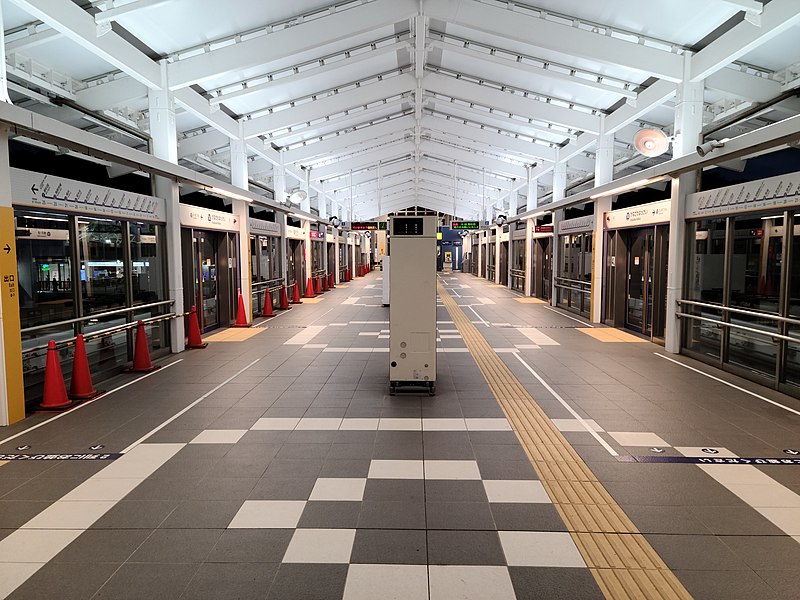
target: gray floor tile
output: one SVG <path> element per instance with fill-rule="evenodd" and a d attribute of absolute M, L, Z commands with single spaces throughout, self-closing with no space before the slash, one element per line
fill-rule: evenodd
<path fill-rule="evenodd" d="M 490 503 L 491 511 L 498 531 L 552 531 L 559 532 L 566 531 L 566 527 L 554 506 L 546 503 Z"/>
<path fill-rule="evenodd" d="M 370 443 L 356 444 L 349 444 L 335 443 L 330 446 L 326 459 L 368 459 L 372 458 L 374 444 Z"/>
<path fill-rule="evenodd" d="M 781 597 L 755 573 L 749 570 L 736 571 L 678 570 L 675 574 L 688 591 L 695 599 L 708 600 L 791 600 L 793 597 Z"/>
<path fill-rule="evenodd" d="M 0 529 L 14 529 L 19 528 L 50 505 L 50 501 L 0 501 Z M 4 468 L 11 465 L 4 465 Z"/>
<path fill-rule="evenodd" d="M 645 537 L 662 558 L 669 568 L 676 570 L 738 571 L 747 569 L 746 563 L 725 545 L 722 539 L 714 536 L 647 534 Z"/>
<path fill-rule="evenodd" d="M 467 481 L 429 480 L 425 482 L 425 497 L 428 502 L 487 502 L 487 496 L 482 481 Z"/>
<path fill-rule="evenodd" d="M 506 565 L 505 558 L 497 533 L 490 531 L 441 531 L 429 530 L 427 542 L 429 564 L 434 565 Z"/>
<path fill-rule="evenodd" d="M 364 500 L 362 504 L 358 522 L 358 528 L 384 529 L 425 529 L 425 506 L 423 502 L 373 501 Z"/>
<path fill-rule="evenodd" d="M 247 499 L 249 495 L 260 479 L 253 477 L 249 478 L 239 477 L 211 477 L 209 476 L 199 482 L 192 491 L 192 497 L 197 500 L 215 500 L 219 501 L 230 500 L 242 500 Z"/>
<path fill-rule="evenodd" d="M 276 455 L 276 459 L 282 460 L 289 459 L 321 459 L 326 457 L 332 444 L 324 443 L 286 443 Z"/>
<path fill-rule="evenodd" d="M 783 535 L 783 532 L 764 517 L 748 506 L 692 506 L 688 512 L 701 522 L 713 533 L 717 535 Z"/>
<path fill-rule="evenodd" d="M 222 529 L 226 528 L 238 511 L 242 504 L 241 500 L 194 500 L 180 503 L 175 509 L 159 526 L 160 528 L 173 529 Z"/>
<path fill-rule="evenodd" d="M 6 493 L 2 498 L 3 501 L 40 501 L 51 502 L 57 500 L 82 483 L 82 479 L 35 478 L 21 484 Z"/>
<path fill-rule="evenodd" d="M 421 443 L 417 442 L 411 442 L 407 443 L 401 442 L 396 443 L 378 443 L 374 446 L 372 458 L 378 460 L 421 460 L 423 457 L 423 448 Z"/>
<path fill-rule="evenodd" d="M 753 570 L 795 570 L 800 583 L 800 544 L 789 536 L 753 536 L 725 536 L 720 538 L 725 545 L 729 548 Z"/>
<path fill-rule="evenodd" d="M 52 562 L 45 565 L 8 597 L 13 600 L 39 600 L 51 598 L 61 600 L 83 600 L 92 597 L 118 568 L 118 564 L 107 562 L 87 562 L 78 565 Z M 75 573 L 80 573 L 79 578 Z"/>
<path fill-rule="evenodd" d="M 370 459 L 364 458 L 362 459 L 327 459 L 324 463 L 319 475 L 319 477 L 326 478 L 366 478 L 369 472 Z"/>
<path fill-rule="evenodd" d="M 765 571 L 755 571 L 770 587 L 781 600 L 794 600 L 797 596 L 797 584 L 798 578 L 796 570 L 784 571 L 769 570 Z"/>
<path fill-rule="evenodd" d="M 449 530 L 496 530 L 492 513 L 487 502 L 426 502 L 426 521 L 428 529 Z"/>
<path fill-rule="evenodd" d="M 338 529 L 343 528 L 353 529 L 357 527 L 361 508 L 361 502 L 352 501 L 308 501 L 298 523 L 298 528 Z"/>
<path fill-rule="evenodd" d="M 128 560 L 134 563 L 160 563 L 164 564 L 193 563 L 203 562 L 222 534 L 224 530 L 198 529 L 160 529 L 154 531 Z"/>
<path fill-rule="evenodd" d="M 685 534 L 708 535 L 714 533 L 699 519 L 684 507 L 666 506 L 648 506 L 626 505 L 622 507 L 624 511 L 642 533 Z"/>
<path fill-rule="evenodd" d="M 359 529 L 356 533 L 350 563 L 381 564 L 427 564 L 427 555 L 426 532 L 418 530 Z"/>
<path fill-rule="evenodd" d="M 234 564 L 204 563 L 198 569 L 181 598 L 196 600 L 261 600 L 266 597 L 280 564 L 250 564 L 246 563 Z"/>
<path fill-rule="evenodd" d="M 80 536 L 51 560 L 56 563 L 124 563 L 153 532 L 149 529 L 126 529 L 114 530 L 92 529 L 83 532 Z"/>
<path fill-rule="evenodd" d="M 273 460 L 265 473 L 265 477 L 272 478 L 315 478 L 319 476 L 324 461 L 320 459 L 279 459 L 277 458 Z"/>
<path fill-rule="evenodd" d="M 534 480 L 539 478 L 529 461 L 510 461 L 500 460 L 478 459 L 477 462 L 481 477 L 485 480 Z"/>
<path fill-rule="evenodd" d="M 342 597 L 347 573 L 348 565 L 320 564 L 281 564 L 268 596 L 268 600 L 329 600 Z"/>
<path fill-rule="evenodd" d="M 93 598 L 93 600 L 139 600 L 143 598 L 150 600 L 173 600 L 180 597 L 199 566 L 198 564 L 166 564 L 126 563 L 104 584 Z"/>
<path fill-rule="evenodd" d="M 508 444 L 473 444 L 474 455 L 478 459 L 523 461 L 528 460 L 527 456 L 521 446 Z"/>
<path fill-rule="evenodd" d="M 292 537 L 294 529 L 230 529 L 224 531 L 206 558 L 206 562 L 215 563 L 279 563 L 282 559 Z"/>
<path fill-rule="evenodd" d="M 267 477 L 259 480 L 253 488 L 248 496 L 248 500 L 307 500 L 311 493 L 316 482 L 316 478 L 293 478 Z"/>
<path fill-rule="evenodd" d="M 518 600 L 603 600 L 604 596 L 588 569 L 577 568 L 531 567 L 509 567 L 509 571 L 516 595 Z"/>
<path fill-rule="evenodd" d="M 368 479 L 365 487 L 363 501 L 397 501 L 413 503 L 423 503 L 427 491 L 426 486 L 434 482 L 425 482 L 421 480 L 374 479 Z M 480 482 L 466 482 L 469 483 L 475 483 L 481 486 Z M 446 482 L 449 483 L 462 483 L 460 482 Z"/>

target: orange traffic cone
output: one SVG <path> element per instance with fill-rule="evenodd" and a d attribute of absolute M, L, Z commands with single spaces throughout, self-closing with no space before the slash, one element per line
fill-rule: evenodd
<path fill-rule="evenodd" d="M 323 275 L 322 278 L 322 290 L 325 291 L 329 291 L 329 278 L 327 275 Z"/>
<path fill-rule="evenodd" d="M 94 398 L 102 394 L 93 388 L 84 339 L 82 334 L 78 334 L 75 343 L 75 349 L 73 360 L 71 383 L 68 396 L 72 400 L 86 400 Z"/>
<path fill-rule="evenodd" d="M 334 289 L 335 287 L 335 278 L 334 273 L 330 273 L 329 276 L 329 287 L 330 289 Z"/>
<path fill-rule="evenodd" d="M 262 311 L 262 317 L 270 318 L 274 316 L 273 307 L 273 302 L 271 290 L 267 289 L 265 295 L 264 303 Z"/>
<path fill-rule="evenodd" d="M 278 309 L 283 310 L 287 310 L 290 308 L 289 303 L 287 291 L 285 285 L 282 285 L 280 290 L 279 299 Z"/>
<path fill-rule="evenodd" d="M 143 321 L 138 320 L 135 337 L 133 365 L 125 371 L 132 372 L 151 372 L 161 367 L 152 365 L 149 353 L 149 345 Z"/>
<path fill-rule="evenodd" d="M 322 294 L 322 290 L 321 286 L 320 277 L 315 277 L 314 280 L 314 291 L 317 295 Z"/>
<path fill-rule="evenodd" d="M 57 348 L 54 340 L 49 340 L 46 361 L 43 394 L 43 398 L 40 408 L 45 409 L 61 409 L 69 407 L 73 403 L 69 400 L 63 377 Z"/>
<path fill-rule="evenodd" d="M 350 280 L 350 271 L 349 267 L 345 269 L 345 282 L 349 282 Z"/>
<path fill-rule="evenodd" d="M 305 297 L 311 298 L 315 297 L 314 287 L 313 285 L 312 278 L 309 277 L 308 280 L 306 289 L 305 293 Z"/>
<path fill-rule="evenodd" d="M 295 280 L 293 287 L 293 294 L 291 304 L 301 304 L 302 302 L 300 292 L 299 283 Z"/>
<path fill-rule="evenodd" d="M 238 294 L 238 302 L 236 322 L 233 325 L 233 327 L 250 327 L 247 321 L 247 316 L 245 308 L 242 293 L 240 288 Z"/>
<path fill-rule="evenodd" d="M 203 342 L 201 336 L 197 314 L 197 310 L 195 305 L 192 305 L 189 317 L 188 340 L 186 346 L 187 349 L 199 349 L 206 348 L 209 344 Z"/>

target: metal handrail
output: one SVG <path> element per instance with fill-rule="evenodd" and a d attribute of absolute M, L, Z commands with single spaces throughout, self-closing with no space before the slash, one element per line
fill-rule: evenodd
<path fill-rule="evenodd" d="M 171 320 L 178 317 L 177 313 L 172 312 L 166 314 L 139 320 L 132 322 L 100 330 L 84 335 L 84 340 L 87 341 L 116 333 L 137 327 L 140 321 L 144 324 L 150 324 L 166 320 Z M 25 349 L 21 352 L 24 355 L 39 351 L 48 349 L 48 345 L 46 344 L 30 348 Z M 68 347 L 72 345 L 77 337 L 73 337 L 56 342 L 56 347 Z M 185 313 L 181 316 L 184 316 L 189 313 Z"/>
<path fill-rule="evenodd" d="M 517 276 L 522 276 L 524 277 L 526 273 L 524 269 L 510 269 L 511 274 Z"/>
<path fill-rule="evenodd" d="M 800 337 L 796 337 L 788 336 L 766 330 L 746 326 L 701 316 L 679 312 L 675 314 L 680 318 L 687 318 L 715 324 L 721 327 L 727 327 L 750 332 L 769 337 L 786 341 L 800 343 Z"/>
<path fill-rule="evenodd" d="M 132 312 L 132 311 L 174 304 L 174 300 L 167 300 L 148 304 L 138 305 L 90 315 L 73 319 L 35 326 L 27 328 L 21 329 L 21 334 L 65 325 L 69 325 L 86 321 L 99 319 L 110 316 Z"/>
<path fill-rule="evenodd" d="M 688 300 L 677 300 L 678 305 L 686 305 L 695 306 L 717 310 L 723 312 L 731 312 L 744 315 L 757 317 L 789 324 L 800 326 L 800 320 L 754 311 L 732 307 L 728 307 Z"/>
<path fill-rule="evenodd" d="M 580 280 L 574 280 L 560 277 L 556 277 L 555 287 L 564 290 L 574 291 L 585 294 L 591 293 L 591 282 L 584 282 Z M 562 283 L 559 283 L 559 280 L 564 282 L 575 283 L 586 287 L 574 287 L 570 285 Z"/>

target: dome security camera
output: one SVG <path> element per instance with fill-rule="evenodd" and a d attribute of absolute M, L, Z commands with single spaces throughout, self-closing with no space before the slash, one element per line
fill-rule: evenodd
<path fill-rule="evenodd" d="M 724 146 L 726 140 L 718 141 L 720 140 L 710 140 L 696 147 L 696 152 L 702 157 L 704 157 L 711 152 L 716 149 Z"/>
<path fill-rule="evenodd" d="M 340 219 L 336 216 L 332 216 L 329 220 L 330 225 L 333 227 L 338 228 L 341 223 Z"/>
<path fill-rule="evenodd" d="M 502 226 L 506 221 L 507 219 L 506 215 L 502 214 L 500 214 L 496 217 L 495 222 L 498 226 Z"/>

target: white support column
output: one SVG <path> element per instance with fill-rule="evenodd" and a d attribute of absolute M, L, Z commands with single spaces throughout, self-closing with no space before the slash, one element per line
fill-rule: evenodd
<path fill-rule="evenodd" d="M 533 296 L 533 281 L 534 277 L 533 268 L 533 230 L 535 221 L 531 220 L 524 221 L 526 226 L 525 241 L 525 277 L 524 292 L 525 296 Z"/>
<path fill-rule="evenodd" d="M 321 190 L 317 197 L 318 201 L 318 211 L 320 220 L 327 223 L 328 219 L 327 203 L 328 201 L 326 189 L 326 185 L 325 181 L 321 181 Z"/>
<path fill-rule="evenodd" d="M 273 189 L 275 201 L 281 204 L 286 203 L 286 181 L 284 161 L 284 150 L 279 150 L 279 164 L 273 165 Z M 290 282 L 288 270 L 288 238 L 286 232 L 287 220 L 286 213 L 281 212 L 276 215 L 282 227 L 281 250 L 281 267 L 285 283 L 288 289 Z M 298 282 L 298 285 L 304 285 L 305 282 Z M 287 291 L 291 294 L 291 290 Z"/>
<path fill-rule="evenodd" d="M 4 17 L 2 11 L 2 4 L 0 4 L 0 101 L 11 103 L 11 102 L 8 92 L 8 85 L 6 59 L 5 36 L 5 26 Z"/>
<path fill-rule="evenodd" d="M 672 180 L 668 257 L 667 296 L 665 342 L 665 351 L 672 353 L 679 353 L 681 343 L 681 328 L 677 313 L 679 308 L 677 301 L 682 299 L 686 257 L 685 248 L 686 240 L 685 205 L 687 195 L 696 191 L 697 183 L 697 172 L 688 172 Z M 690 77 L 692 56 L 692 52 L 685 52 L 684 57 L 684 75 L 682 83 L 678 86 L 675 111 L 675 139 L 673 143 L 673 159 L 693 153 L 700 140 L 702 127 L 704 80 L 692 82 Z"/>
<path fill-rule="evenodd" d="M 246 317 L 249 324 L 252 320 L 252 287 L 251 280 L 252 266 L 250 262 L 251 258 L 249 224 L 249 205 L 245 201 L 235 199 L 232 201 L 234 214 L 239 222 L 239 281 L 238 285 L 244 299 Z M 239 139 L 231 138 L 230 142 L 231 164 L 231 183 L 241 189 L 249 190 L 248 173 L 247 148 L 244 139 L 240 137 Z"/>
<path fill-rule="evenodd" d="M 531 211 L 538 207 L 538 180 L 532 177 L 533 165 L 526 165 L 527 175 L 527 188 L 526 211 Z"/>
<path fill-rule="evenodd" d="M 166 200 L 166 225 L 168 292 L 169 299 L 173 301 L 173 311 L 178 315 L 185 313 L 182 265 L 180 213 L 180 199 L 177 181 L 155 175 L 154 180 L 154 194 Z M 152 153 L 157 157 L 178 164 L 178 153 L 174 98 L 168 87 L 166 66 L 166 62 L 162 62 L 162 89 L 148 91 L 150 127 L 150 133 L 152 140 Z M 170 322 L 171 351 L 175 353 L 183 351 L 185 347 L 184 318 L 180 316 Z"/>
<path fill-rule="evenodd" d="M 499 286 L 500 282 L 500 259 L 502 242 L 501 241 L 502 231 L 503 227 L 498 225 L 495 229 L 495 255 L 494 284 Z"/>
<path fill-rule="evenodd" d="M 306 192 L 306 198 L 300 202 L 300 209 L 306 213 L 310 212 L 310 169 L 303 169 L 302 173 L 304 176 L 300 183 L 300 189 Z"/>
<path fill-rule="evenodd" d="M 550 302 L 551 306 L 557 306 L 558 302 L 556 284 L 556 279 L 560 273 L 561 250 L 560 241 L 560 237 L 558 233 L 559 228 L 559 224 L 564 218 L 564 209 L 554 211 L 552 215 L 553 231 L 551 269 L 551 295 Z"/>
<path fill-rule="evenodd" d="M 604 217 L 605 213 L 611 210 L 613 195 L 595 199 L 595 226 L 593 246 L 592 284 L 591 293 L 592 304 L 591 313 L 591 322 L 598 323 L 602 321 L 602 309 L 605 284 L 605 221 Z M 594 187 L 606 184 L 613 180 L 614 154 L 614 134 L 605 134 L 605 117 L 601 116 L 600 133 L 597 138 Z"/>
<path fill-rule="evenodd" d="M 554 164 L 553 177 L 553 187 L 552 202 L 557 202 L 564 199 L 566 194 L 567 174 L 567 167 L 566 162 L 558 162 Z"/>

